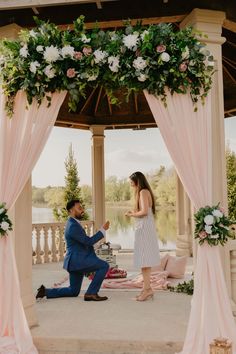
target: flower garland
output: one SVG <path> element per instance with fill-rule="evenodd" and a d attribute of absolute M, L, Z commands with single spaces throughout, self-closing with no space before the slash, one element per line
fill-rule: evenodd
<path fill-rule="evenodd" d="M 168 285 L 168 289 L 172 292 L 184 293 L 188 295 L 193 295 L 194 289 L 194 279 L 192 279 L 186 282 L 185 280 L 183 283 L 179 283 L 175 286 L 172 286 Z"/>
<path fill-rule="evenodd" d="M 81 95 L 85 95 L 87 87 L 103 86 L 110 97 L 111 103 L 117 103 L 115 93 L 117 89 L 126 90 L 127 98 L 132 91 L 140 91 L 145 89 L 150 93 L 158 96 L 165 102 L 166 96 L 165 89 L 169 89 L 171 93 L 190 93 L 194 104 L 200 97 L 203 101 L 212 85 L 212 75 L 214 71 L 214 59 L 203 43 L 198 40 L 196 35 L 202 36 L 191 28 L 187 28 L 176 31 L 171 24 L 159 24 L 146 27 L 139 22 L 133 26 L 128 22 L 124 28 L 114 31 L 104 31 L 97 27 L 90 31 L 86 31 L 84 25 L 84 17 L 80 16 L 74 23 L 74 30 L 60 31 L 53 23 L 46 23 L 35 18 L 37 27 L 31 30 L 22 30 L 18 40 L 2 40 L 0 46 L 0 78 L 7 101 L 6 108 L 9 116 L 13 114 L 14 98 L 18 90 L 25 90 L 29 104 L 35 98 L 40 104 L 44 96 L 48 98 L 47 93 L 63 90 L 69 91 L 69 109 L 75 111 Z"/>
<path fill-rule="evenodd" d="M 11 230 L 12 230 L 12 223 L 7 214 L 7 210 L 5 206 L 5 203 L 1 203 L 0 206 L 0 236 L 6 236 L 8 231 Z"/>
<path fill-rule="evenodd" d="M 227 242 L 229 238 L 235 238 L 235 233 L 229 227 L 235 223 L 230 220 L 225 216 L 222 208 L 220 208 L 218 203 L 218 205 L 212 207 L 208 206 L 199 209 L 197 213 L 194 214 L 195 220 L 195 239 L 199 239 L 199 244 L 201 245 L 206 242 L 212 246 L 223 245 Z"/>

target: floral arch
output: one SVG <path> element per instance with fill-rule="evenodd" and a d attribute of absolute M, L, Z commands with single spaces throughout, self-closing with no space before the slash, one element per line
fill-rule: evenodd
<path fill-rule="evenodd" d="M 82 15 L 74 24 L 74 30 L 60 31 L 55 25 L 36 20 L 37 27 L 29 31 L 22 31 L 18 40 L 2 40 L 0 48 L 0 73 L 2 89 L 1 99 L 0 140 L 0 201 L 5 201 L 8 208 L 12 207 L 28 179 L 54 124 L 60 107 L 68 90 L 70 96 L 69 109 L 74 110 L 81 96 L 85 94 L 86 87 L 101 85 L 107 90 L 112 103 L 118 103 L 114 93 L 121 88 L 127 91 L 127 99 L 131 91 L 143 90 L 151 110 L 160 130 L 181 179 L 195 207 L 199 209 L 197 239 L 202 231 L 207 233 L 206 241 L 217 246 L 219 242 L 215 238 L 211 239 L 210 229 L 222 236 L 223 242 L 227 241 L 228 233 L 221 228 L 228 225 L 227 219 L 220 220 L 223 216 L 222 211 L 217 207 L 200 209 L 206 205 L 214 203 L 210 185 L 212 181 L 211 161 L 212 157 L 211 130 L 211 96 L 210 91 L 214 69 L 214 58 L 200 41 L 202 34 L 190 28 L 175 31 L 170 24 L 152 25 L 144 28 L 140 22 L 133 26 L 128 22 L 124 28 L 116 31 L 103 31 L 96 27 L 90 33 L 84 29 L 84 19 Z M 201 236 L 195 275 L 195 290 L 187 333 L 182 354 L 202 354 L 208 352 L 209 344 L 214 337 L 225 336 L 231 339 L 236 351 L 235 327 L 220 261 L 219 247 L 210 247 Z M 11 353 L 13 349 L 18 353 L 33 354 L 38 353 L 33 344 L 22 306 L 14 257 L 10 237 L 1 237 L 0 242 L 0 269 L 6 269 L 7 277 L 0 276 L 0 288 L 6 290 L 0 300 L 0 352 Z M 207 230 L 202 224 L 207 215 Z M 205 321 L 210 312 L 212 316 L 209 321 Z M 215 229 L 210 227 L 216 220 Z"/>

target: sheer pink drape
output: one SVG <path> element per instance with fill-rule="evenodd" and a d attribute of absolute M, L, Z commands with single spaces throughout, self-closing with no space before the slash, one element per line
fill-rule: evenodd
<path fill-rule="evenodd" d="M 196 209 L 208 205 L 212 205 L 213 199 L 211 194 L 212 170 L 211 117 L 211 98 L 209 93 L 205 105 L 198 104 L 198 112 L 193 112 L 193 107 L 191 99 L 189 95 L 171 94 L 167 92 L 167 108 L 165 108 L 162 102 L 152 95 L 144 92 L 150 108 L 156 121 L 179 176 L 192 202 Z M 188 328 L 184 344 L 183 350 L 180 354 L 205 354 L 209 353 L 209 344 L 215 338 L 223 336 L 230 339 L 233 343 L 233 349 L 236 354 L 236 327 L 232 313 L 221 264 L 219 247 L 212 247 L 206 245 L 198 247 L 196 267 L 194 277 L 194 291 Z"/>
<path fill-rule="evenodd" d="M 0 202 L 6 202 L 8 210 L 13 206 L 24 186 L 29 178 L 33 168 L 46 142 L 53 127 L 61 105 L 67 92 L 56 93 L 52 94 L 51 106 L 47 107 L 48 102 L 45 98 L 43 102 L 39 108 L 35 101 L 28 107 L 25 92 L 19 91 L 16 97 L 14 111 L 14 116 L 10 119 L 6 116 L 5 107 L 5 97 L 1 91 L 0 96 Z M 0 354 L 6 353 L 13 354 L 17 353 L 28 354 L 35 354 L 37 351 L 33 344 L 31 336 L 25 316 L 20 295 L 20 290 L 12 241 L 10 232 L 7 237 L 0 238 Z"/>

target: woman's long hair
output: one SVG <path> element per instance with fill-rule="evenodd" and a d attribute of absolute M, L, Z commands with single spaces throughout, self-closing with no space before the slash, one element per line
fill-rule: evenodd
<path fill-rule="evenodd" d="M 134 182 L 135 186 L 137 186 L 136 194 L 135 195 L 135 208 L 138 212 L 139 208 L 139 205 L 140 191 L 144 189 L 146 189 L 150 192 L 152 200 L 152 211 L 154 215 L 155 213 L 155 199 L 153 193 L 149 184 L 144 174 L 138 171 L 134 173 L 129 176 L 130 180 Z"/>

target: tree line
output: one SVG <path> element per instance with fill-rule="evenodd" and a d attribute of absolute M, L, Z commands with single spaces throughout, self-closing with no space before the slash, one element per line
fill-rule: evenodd
<path fill-rule="evenodd" d="M 80 182 L 77 164 L 73 155 L 72 145 L 70 145 L 68 155 L 65 161 L 66 172 L 65 179 L 65 186 L 54 187 L 50 186 L 44 188 L 40 188 L 33 186 L 32 191 L 32 198 L 33 206 L 36 206 L 52 208 L 56 220 L 61 221 L 67 219 L 67 214 L 65 207 L 67 201 L 74 198 L 81 200 L 84 205 L 85 209 L 91 207 L 92 203 L 92 188 L 89 184 L 80 186 Z M 147 177 L 155 196 L 157 208 L 175 209 L 176 201 L 176 174 L 173 167 L 168 169 L 162 165 L 161 167 L 147 174 Z M 109 176 L 105 182 L 105 199 L 107 203 L 118 205 L 124 205 L 133 203 L 133 193 L 128 179 L 120 179 L 115 176 Z M 227 184 L 228 192 L 229 214 L 230 218 L 236 220 L 236 154 L 227 147 L 226 152 Z M 88 218 L 88 214 L 85 214 L 85 219 Z"/>

